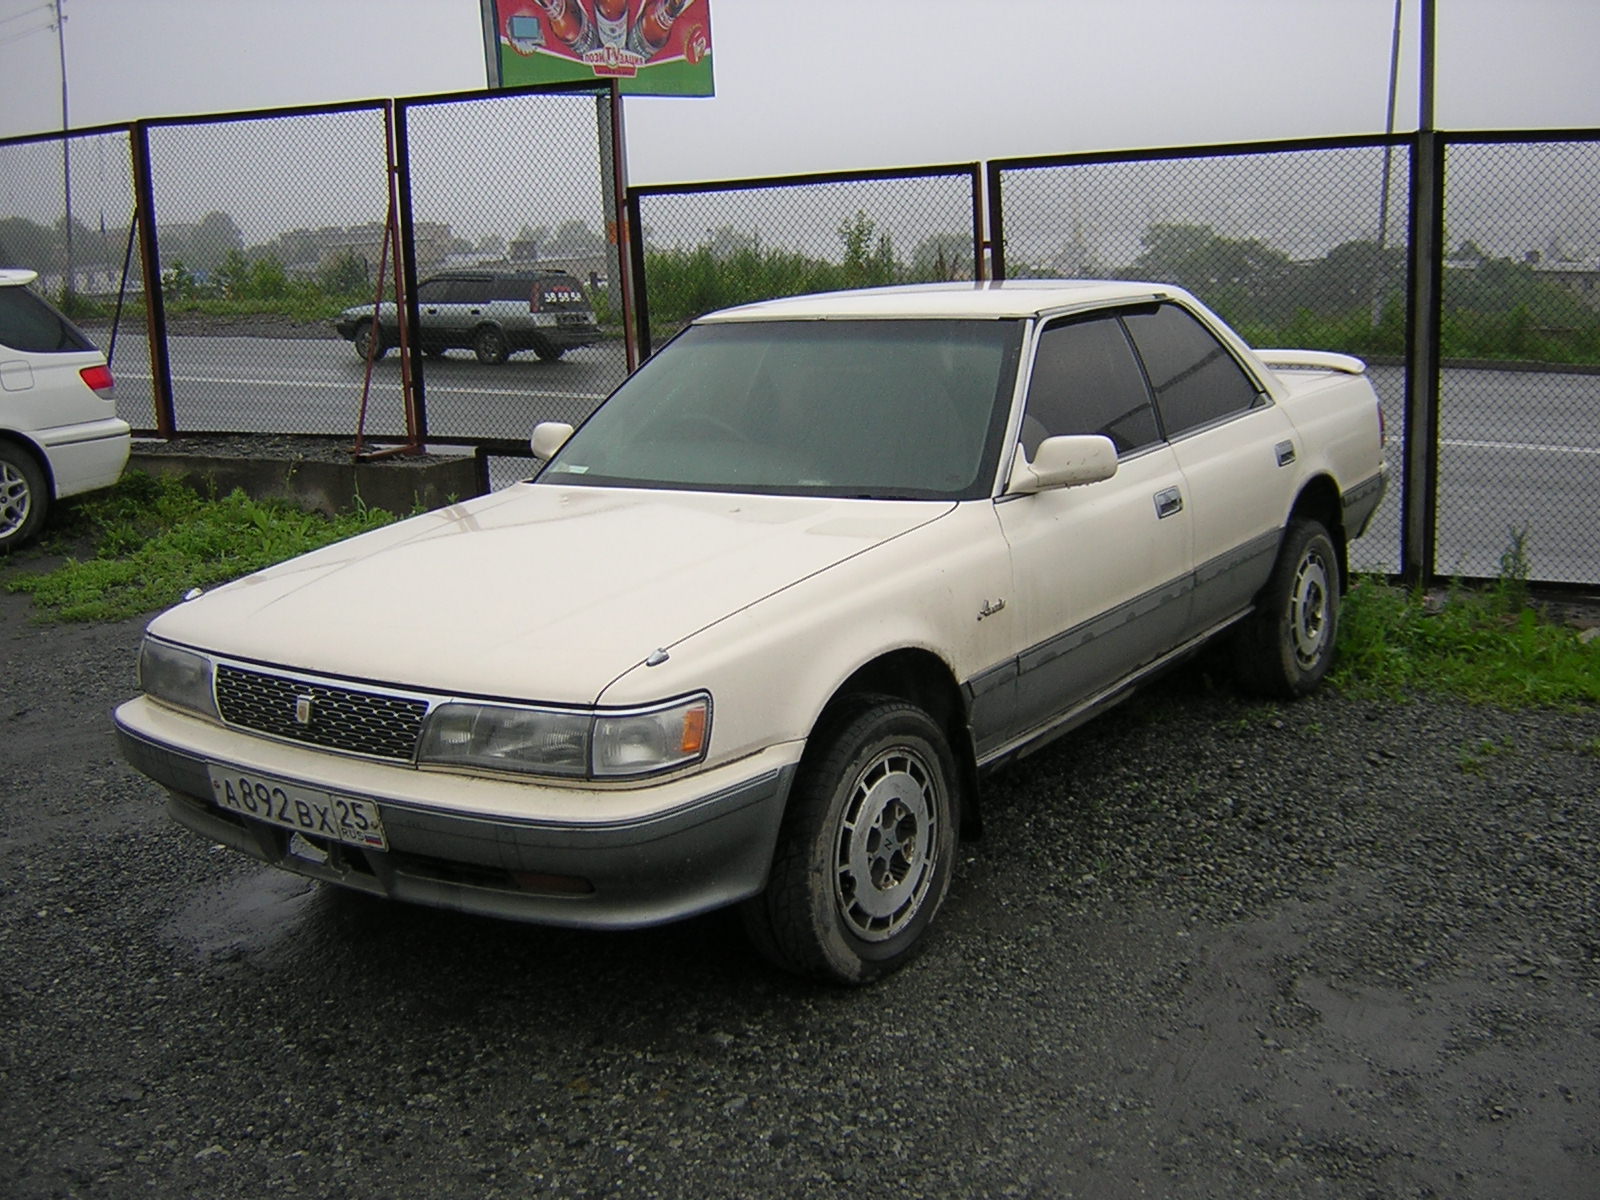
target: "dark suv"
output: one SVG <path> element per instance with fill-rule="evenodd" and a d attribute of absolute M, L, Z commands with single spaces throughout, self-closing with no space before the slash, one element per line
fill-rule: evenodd
<path fill-rule="evenodd" d="M 436 356 L 450 349 L 471 349 L 481 363 L 497 364 L 518 351 L 531 350 L 542 360 L 558 360 L 567 350 L 595 344 L 601 337 L 591 303 L 578 280 L 568 272 L 555 270 L 519 271 L 481 269 L 453 271 L 429 276 L 418 285 L 419 328 L 415 332 L 425 353 Z M 374 316 L 372 305 L 346 309 L 334 322 L 339 335 L 353 342 L 360 357 L 381 357 L 399 341 L 395 305 L 384 302 Z"/>

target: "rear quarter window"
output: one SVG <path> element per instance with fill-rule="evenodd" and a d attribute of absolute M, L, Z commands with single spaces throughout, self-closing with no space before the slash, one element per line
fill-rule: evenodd
<path fill-rule="evenodd" d="M 0 344 L 19 352 L 52 353 L 91 351 L 96 348 L 72 323 L 49 304 L 21 286 L 0 287 Z"/>

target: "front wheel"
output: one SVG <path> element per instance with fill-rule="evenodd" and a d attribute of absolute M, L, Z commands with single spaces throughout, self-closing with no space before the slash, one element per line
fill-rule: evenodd
<path fill-rule="evenodd" d="M 856 705 L 819 729 L 802 765 L 784 820 L 768 886 L 742 908 L 745 926 L 756 946 L 777 965 L 796 973 L 848 984 L 865 984 L 903 965 L 911 957 L 949 889 L 956 840 L 955 763 L 942 730 L 921 708 L 880 696 Z"/>
<path fill-rule="evenodd" d="M 10 442 L 0 441 L 0 551 L 6 551 L 24 544 L 36 534 L 45 517 L 50 498 L 46 478 L 40 466 L 29 452 Z"/>
<path fill-rule="evenodd" d="M 384 357 L 388 351 L 381 329 L 374 320 L 363 324 L 356 329 L 353 344 L 358 357 L 364 361 L 370 359 L 375 361 Z"/>
<path fill-rule="evenodd" d="M 1313 520 L 1295 520 L 1289 525 L 1270 579 L 1259 597 L 1257 609 L 1239 633 L 1238 677 L 1248 689 L 1264 694 L 1292 698 L 1307 694 L 1319 684 L 1331 665 L 1338 624 L 1341 589 L 1339 559 L 1331 537 L 1323 525 Z"/>

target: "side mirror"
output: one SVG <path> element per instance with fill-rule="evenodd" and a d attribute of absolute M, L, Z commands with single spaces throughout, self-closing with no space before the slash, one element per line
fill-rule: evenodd
<path fill-rule="evenodd" d="M 1098 434 L 1050 437 L 1041 442 L 1032 461 L 1018 450 L 1006 488 L 1008 493 L 1026 494 L 1058 488 L 1078 486 L 1105 480 L 1114 476 L 1117 469 L 1117 452 L 1110 438 Z"/>
<path fill-rule="evenodd" d="M 539 423 L 534 429 L 530 442 L 532 453 L 537 458 L 549 460 L 573 434 L 574 428 L 570 423 L 548 421 Z"/>

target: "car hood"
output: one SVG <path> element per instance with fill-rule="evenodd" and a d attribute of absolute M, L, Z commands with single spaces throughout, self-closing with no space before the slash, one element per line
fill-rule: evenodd
<path fill-rule="evenodd" d="M 871 501 L 562 487 L 524 484 L 342 542 L 236 581 L 160 615 L 151 625 L 152 634 L 216 653 L 313 672 L 456 694 L 575 703 L 592 703 L 610 682 L 651 655 L 760 599 L 947 514 L 955 506 L 945 502 Z"/>

